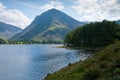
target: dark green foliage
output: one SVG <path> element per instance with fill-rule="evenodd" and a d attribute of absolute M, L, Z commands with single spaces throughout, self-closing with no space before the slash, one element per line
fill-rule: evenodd
<path fill-rule="evenodd" d="M 73 43 L 73 39 L 72 41 L 73 35 L 75 31 L 74 30 L 70 32 L 66 35 L 67 40 L 66 38 L 64 42 L 65 43 L 67 43 L 64 45 L 71 46 Z M 70 44 L 69 45 L 69 43 L 70 43 Z"/>
<path fill-rule="evenodd" d="M 105 46 L 114 42 L 117 40 L 120 40 L 120 26 L 114 21 L 109 21 L 103 20 L 105 21 L 99 22 L 90 23 L 78 28 L 75 30 L 74 29 L 74 34 L 72 30 L 70 33 L 68 33 L 65 39 L 65 44 L 69 45 L 67 46 L 73 45 L 71 46 L 84 47 L 100 47 Z"/>
<path fill-rule="evenodd" d="M 1 38 L 0 39 L 0 44 L 40 44 L 41 42 L 31 40 L 27 41 L 26 40 L 16 41 L 5 40 Z"/>
<path fill-rule="evenodd" d="M 96 66 L 94 67 L 90 68 L 92 69 L 88 69 L 84 72 L 83 76 L 83 80 L 93 80 L 97 79 L 100 75 L 99 74 L 100 68 L 96 68 Z"/>
<path fill-rule="evenodd" d="M 8 40 L 6 44 L 40 44 L 40 42 L 31 40 L 27 41 L 26 40 L 16 41 L 12 41 Z"/>

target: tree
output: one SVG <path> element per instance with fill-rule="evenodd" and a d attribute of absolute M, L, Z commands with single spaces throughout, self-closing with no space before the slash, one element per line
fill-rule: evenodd
<path fill-rule="evenodd" d="M 65 44 L 67 44 L 69 46 L 73 45 L 71 46 L 84 47 L 101 47 L 112 43 L 116 40 L 120 40 L 120 25 L 119 25 L 114 21 L 108 21 L 104 20 L 101 22 L 96 22 L 92 23 L 94 22 L 85 25 L 81 27 L 79 27 L 76 29 L 68 33 L 65 39 Z"/>
<path fill-rule="evenodd" d="M 72 38 L 73 40 L 73 35 L 75 31 L 74 30 L 70 32 L 66 35 L 66 36 L 64 41 L 65 45 L 70 46 L 72 46 L 73 42 Z"/>

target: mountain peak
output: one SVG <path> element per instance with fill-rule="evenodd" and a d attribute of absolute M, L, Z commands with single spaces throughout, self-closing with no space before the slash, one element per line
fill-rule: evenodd
<path fill-rule="evenodd" d="M 55 16 L 57 14 L 65 14 L 59 10 L 58 10 L 54 8 L 51 9 L 46 11 L 39 16 L 44 15 L 54 15 Z"/>
<path fill-rule="evenodd" d="M 13 40 L 33 40 L 43 42 L 41 41 L 50 42 L 48 41 L 53 42 L 62 42 L 66 34 L 73 29 L 74 29 L 79 26 L 85 24 L 82 22 L 80 22 L 74 19 L 68 15 L 63 12 L 53 8 L 54 9 L 51 9 L 47 11 L 36 17 L 34 21 L 24 30 L 19 34 L 14 37 L 13 36 Z"/>
<path fill-rule="evenodd" d="M 60 11 L 57 9 L 53 8 L 49 10 L 47 11 Z"/>

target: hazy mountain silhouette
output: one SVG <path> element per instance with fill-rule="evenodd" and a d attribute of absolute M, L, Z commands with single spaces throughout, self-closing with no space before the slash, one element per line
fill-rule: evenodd
<path fill-rule="evenodd" d="M 21 29 L 15 26 L 9 24 L 3 23 L 5 22 L 0 22 L 0 38 L 7 39 L 8 39 L 14 36 L 21 31 L 23 31 Z"/>

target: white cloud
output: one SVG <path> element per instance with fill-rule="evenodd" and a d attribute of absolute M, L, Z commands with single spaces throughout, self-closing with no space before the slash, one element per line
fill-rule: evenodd
<path fill-rule="evenodd" d="M 0 4 L 0 21 L 10 24 L 17 26 L 21 28 L 24 28 L 31 23 L 32 20 L 30 19 L 20 11 L 16 9 L 9 9 L 1 3 Z M 60 10 L 64 9 L 64 7 L 62 3 L 63 2 L 55 1 L 51 1 L 42 6 L 34 5 L 35 4 L 26 3 L 21 1 L 17 1 L 18 3 L 27 7 L 37 10 L 45 11 L 50 9 L 55 8 Z"/>
<path fill-rule="evenodd" d="M 36 10 L 40 10 L 45 11 L 50 9 L 55 8 L 59 10 L 65 9 L 64 8 L 63 3 L 61 2 L 52 0 L 52 1 L 49 2 L 42 6 L 40 6 L 33 4 L 27 3 L 20 1 L 16 1 L 19 3 L 23 5 Z"/>
<path fill-rule="evenodd" d="M 50 2 L 46 4 L 42 7 L 41 6 L 41 10 L 48 10 L 54 8 L 58 9 L 59 10 L 65 9 L 64 8 L 64 7 L 62 3 L 63 2 L 54 1 L 50 1 Z"/>
<path fill-rule="evenodd" d="M 41 7 L 33 4 L 27 3 L 20 1 L 15 1 L 18 2 L 20 4 L 33 9 L 37 10 L 41 10 Z"/>
<path fill-rule="evenodd" d="M 5 9 L 6 8 L 1 2 L 0 5 L 0 10 Z"/>
<path fill-rule="evenodd" d="M 30 24 L 31 20 L 25 15 L 20 11 L 16 9 L 7 9 L 6 6 L 4 6 L 1 2 L 0 4 L 0 21 L 10 24 L 17 26 L 21 28 L 25 28 L 26 26 Z"/>
<path fill-rule="evenodd" d="M 80 19 L 78 20 L 87 21 L 100 21 L 104 19 L 111 20 L 115 20 L 120 19 L 120 2 L 117 2 L 120 0 L 91 0 L 93 1 L 89 0 L 78 0 L 76 1 L 75 1 L 74 5 L 71 7 L 75 10 L 76 10 L 79 15 Z"/>

